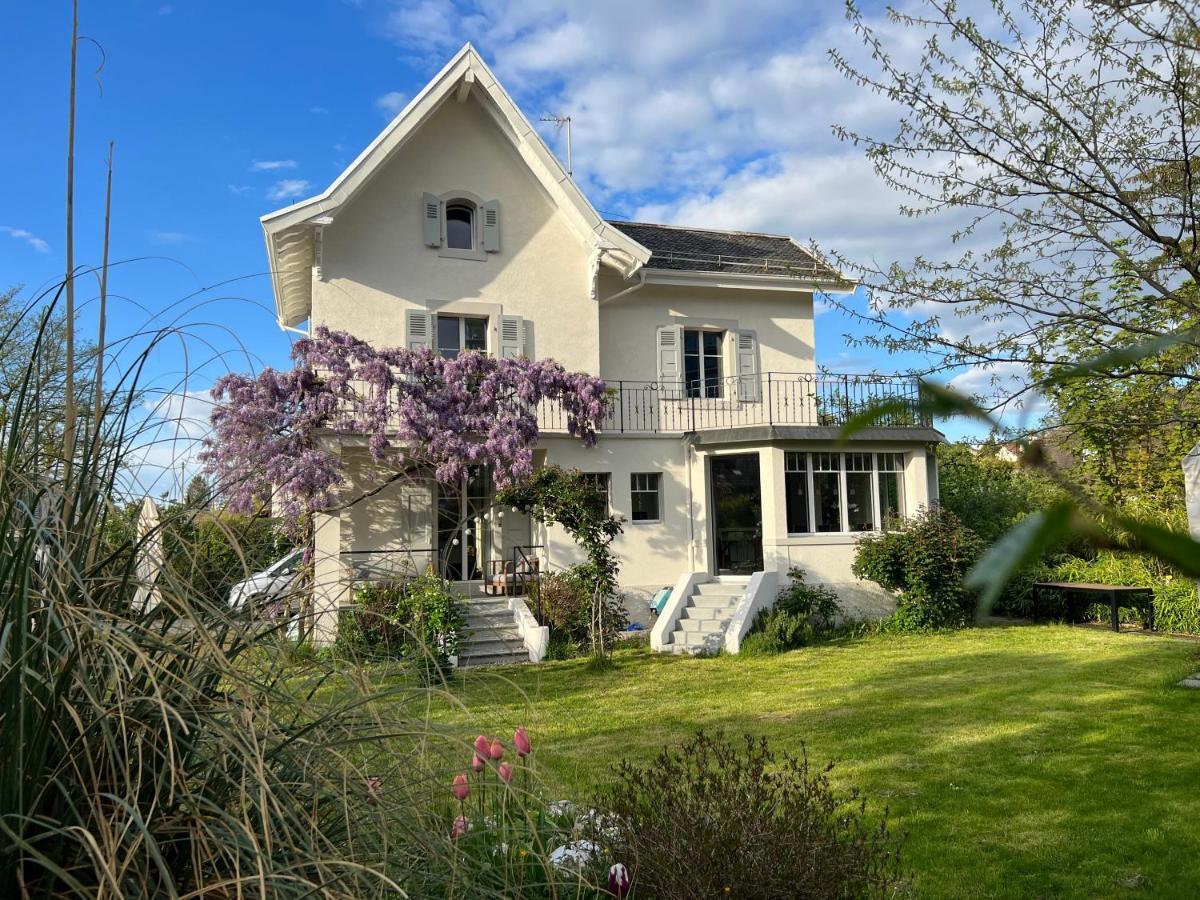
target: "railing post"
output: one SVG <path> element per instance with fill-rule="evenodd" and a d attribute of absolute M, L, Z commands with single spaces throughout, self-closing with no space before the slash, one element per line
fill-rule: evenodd
<path fill-rule="evenodd" d="M 768 424 L 773 426 L 773 418 L 772 397 L 771 384 L 772 380 L 770 371 L 766 375 L 766 388 L 765 397 L 767 405 L 768 417 Z"/>
<path fill-rule="evenodd" d="M 624 394 L 623 381 L 618 381 L 618 393 L 617 391 L 619 410 L 619 432 L 624 434 L 624 412 L 625 398 Z"/>

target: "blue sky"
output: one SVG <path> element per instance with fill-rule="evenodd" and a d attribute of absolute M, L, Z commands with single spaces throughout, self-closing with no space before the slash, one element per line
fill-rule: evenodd
<path fill-rule="evenodd" d="M 612 217 L 785 232 L 859 258 L 891 259 L 935 249 L 947 230 L 904 221 L 858 151 L 836 142 L 829 128 L 836 121 L 874 128 L 894 115 L 883 104 L 854 90 L 829 65 L 826 48 L 853 45 L 837 4 L 799 5 L 778 0 L 676 3 L 485 0 L 457 5 L 429 0 L 308 0 L 304 3 L 212 0 L 83 0 L 80 31 L 103 46 L 105 61 L 92 43 L 81 46 L 77 148 L 77 260 L 98 262 L 106 143 L 115 140 L 112 259 L 125 261 L 111 274 L 111 333 L 124 334 L 173 319 L 189 324 L 188 337 L 165 343 L 154 357 L 150 372 L 164 395 L 202 393 L 223 369 L 286 364 L 289 338 L 274 326 L 259 215 L 324 188 L 466 39 L 474 41 L 531 119 L 551 110 L 573 114 L 576 177 L 597 208 Z M 24 284 L 28 291 L 57 279 L 62 267 L 65 127 L 69 2 L 54 0 L 10 9 L 0 75 L 9 87 L 0 110 L 4 188 L 0 216 L 0 285 Z M 859 327 L 835 311 L 818 315 L 818 362 L 841 371 L 896 370 L 906 362 L 847 346 L 841 336 Z M 95 292 L 81 282 L 81 304 Z"/>

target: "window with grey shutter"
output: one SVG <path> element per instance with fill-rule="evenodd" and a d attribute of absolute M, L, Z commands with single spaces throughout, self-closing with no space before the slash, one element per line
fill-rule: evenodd
<path fill-rule="evenodd" d="M 519 358 L 528 354 L 525 345 L 526 339 L 526 324 L 522 318 L 515 316 L 500 316 L 500 358 Z"/>
<path fill-rule="evenodd" d="M 441 247 L 441 201 L 434 195 L 427 192 L 422 195 L 422 214 L 424 242 L 427 247 Z"/>
<path fill-rule="evenodd" d="M 406 346 L 411 350 L 418 350 L 429 349 L 432 345 L 433 321 L 433 315 L 423 310 L 416 310 L 410 309 L 405 312 L 406 330 Z"/>
<path fill-rule="evenodd" d="M 482 208 L 483 222 L 483 248 L 485 252 L 492 253 L 498 252 L 500 248 L 500 206 L 498 200 L 492 200 L 485 203 Z"/>
<path fill-rule="evenodd" d="M 750 331 L 739 331 L 736 336 L 737 344 L 736 348 L 738 381 L 738 399 L 744 402 L 760 402 L 762 388 L 758 345 L 755 333 Z"/>
<path fill-rule="evenodd" d="M 681 373 L 681 334 L 682 330 L 680 326 L 667 326 L 657 328 L 656 340 L 657 370 L 658 380 L 663 399 L 678 399 L 682 396 Z"/>

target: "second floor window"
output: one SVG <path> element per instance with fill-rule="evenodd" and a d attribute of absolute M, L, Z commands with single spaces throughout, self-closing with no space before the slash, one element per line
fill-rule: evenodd
<path fill-rule="evenodd" d="M 695 329 L 684 329 L 683 334 L 684 356 L 684 379 L 685 393 L 686 397 L 717 398 L 722 397 L 722 358 L 723 332 Z"/>
<path fill-rule="evenodd" d="M 445 216 L 446 247 L 450 249 L 471 250 L 475 248 L 475 207 L 471 204 L 461 201 L 446 204 Z"/>
<path fill-rule="evenodd" d="M 438 315 L 436 321 L 437 350 L 445 358 L 455 358 L 464 350 L 483 352 L 487 350 L 488 319 L 484 317 L 474 317 Z"/>

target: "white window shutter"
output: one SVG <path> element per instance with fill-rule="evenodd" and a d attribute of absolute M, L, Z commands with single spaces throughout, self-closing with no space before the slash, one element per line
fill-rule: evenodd
<path fill-rule="evenodd" d="M 441 201 L 434 195 L 427 192 L 422 195 L 422 217 L 424 242 L 427 247 L 441 247 Z"/>
<path fill-rule="evenodd" d="M 738 379 L 738 399 L 744 402 L 761 402 L 761 376 L 759 362 L 759 352 L 756 334 L 751 331 L 739 331 L 736 336 L 736 359 Z"/>
<path fill-rule="evenodd" d="M 526 355 L 525 340 L 526 324 L 522 318 L 515 316 L 500 316 L 500 346 L 499 357 L 515 359 Z"/>
<path fill-rule="evenodd" d="M 681 386 L 682 370 L 682 326 L 666 326 L 657 328 L 656 350 L 658 379 L 664 399 L 675 399 L 682 396 Z"/>
<path fill-rule="evenodd" d="M 433 343 L 434 315 L 426 311 L 410 309 L 406 311 L 406 346 L 411 350 L 432 349 Z"/>
<path fill-rule="evenodd" d="M 498 200 L 492 200 L 484 203 L 482 208 L 483 224 L 483 248 L 485 252 L 494 253 L 500 250 L 500 205 Z"/>

